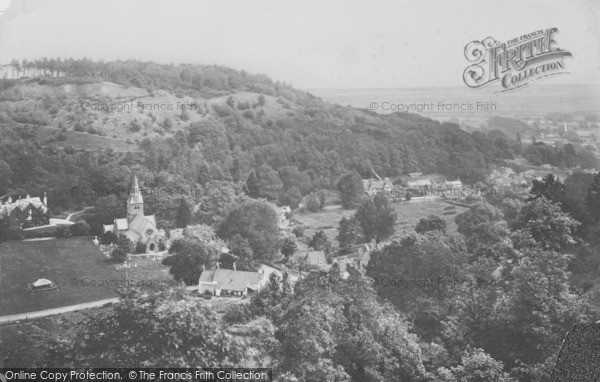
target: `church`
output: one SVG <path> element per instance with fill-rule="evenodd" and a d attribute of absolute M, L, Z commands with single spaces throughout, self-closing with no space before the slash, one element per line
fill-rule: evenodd
<path fill-rule="evenodd" d="M 164 233 L 156 228 L 156 220 L 154 215 L 144 215 L 144 201 L 138 183 L 137 176 L 134 176 L 133 184 L 127 203 L 127 218 L 115 218 L 112 225 L 104 225 L 104 232 L 113 232 L 116 236 L 124 235 L 135 245 L 139 242 L 145 245 L 147 251 L 157 251 L 159 242 L 164 239 Z"/>

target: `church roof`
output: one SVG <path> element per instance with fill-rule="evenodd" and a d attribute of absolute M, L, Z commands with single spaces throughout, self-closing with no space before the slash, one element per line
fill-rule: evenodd
<path fill-rule="evenodd" d="M 128 228 L 128 222 L 127 218 L 122 218 L 118 219 L 115 219 L 115 223 L 118 231 L 127 230 Z"/>
<path fill-rule="evenodd" d="M 140 240 L 145 243 L 152 238 L 157 234 L 157 230 L 154 215 L 142 216 L 144 215 L 136 215 L 129 225 L 128 230 L 125 235 L 134 243 Z"/>
<path fill-rule="evenodd" d="M 199 281 L 201 283 L 213 283 L 219 286 L 223 290 L 237 291 L 244 292 L 248 286 L 249 287 L 258 288 L 262 278 L 263 274 L 257 272 L 237 271 L 225 269 L 218 269 L 210 271 L 208 270 L 202 272 Z"/>

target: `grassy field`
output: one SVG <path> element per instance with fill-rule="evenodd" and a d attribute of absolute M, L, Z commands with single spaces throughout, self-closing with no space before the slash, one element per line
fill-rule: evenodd
<path fill-rule="evenodd" d="M 392 203 L 397 213 L 397 221 L 394 237 L 400 237 L 414 232 L 414 229 L 419 220 L 432 214 L 436 214 L 447 221 L 447 233 L 456 233 L 456 225 L 454 220 L 455 216 L 467 210 L 466 207 L 455 205 L 440 200 L 426 201 L 407 203 Z M 311 238 L 317 230 L 323 229 L 336 248 L 338 244 L 336 239 L 339 222 L 344 216 L 349 217 L 355 213 L 355 210 L 344 210 L 340 208 L 336 209 L 325 210 L 315 213 L 296 214 L 294 218 L 308 227 L 304 232 L 304 236 Z"/>
<path fill-rule="evenodd" d="M 467 210 L 468 208 L 456 205 L 456 206 L 440 200 L 428 201 L 412 203 L 397 203 L 393 204 L 397 213 L 396 231 L 395 236 L 402 236 L 410 233 L 414 233 L 414 229 L 420 219 L 433 214 L 437 215 L 446 220 L 447 226 L 447 232 L 452 234 L 456 232 L 455 216 Z"/>
<path fill-rule="evenodd" d="M 124 273 L 116 269 L 115 265 L 106 261 L 106 257 L 94 245 L 89 238 L 71 238 L 34 241 L 22 241 L 8 242 L 0 244 L 0 311 L 2 315 L 21 313 L 53 308 L 115 297 L 116 285 L 101 285 L 90 286 L 91 280 L 124 280 Z M 49 279 L 57 285 L 58 289 L 46 291 L 29 292 L 27 285 L 41 278 Z"/>

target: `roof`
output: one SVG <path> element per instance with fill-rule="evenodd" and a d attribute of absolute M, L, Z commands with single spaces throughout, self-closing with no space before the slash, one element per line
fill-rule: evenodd
<path fill-rule="evenodd" d="M 312 251 L 307 254 L 305 258 L 305 262 L 311 265 L 322 265 L 327 264 L 327 259 L 324 252 L 322 251 Z"/>
<path fill-rule="evenodd" d="M 39 287 L 48 285 L 52 285 L 53 283 L 53 282 L 47 279 L 43 278 L 41 279 L 39 279 L 32 284 L 35 287 Z"/>
<path fill-rule="evenodd" d="M 118 231 L 127 230 L 128 228 L 128 222 L 126 218 L 123 218 L 119 219 L 115 219 L 115 223 Z"/>
<path fill-rule="evenodd" d="M 561 381 L 567 381 L 571 382 L 584 381 L 600 381 L 600 322 L 595 323 L 576 324 L 567 335 L 562 345 L 550 378 L 550 382 Z"/>
<path fill-rule="evenodd" d="M 409 187 L 414 187 L 429 186 L 432 184 L 430 180 L 428 179 L 423 179 L 419 180 L 413 181 L 408 181 L 407 183 Z"/>
<path fill-rule="evenodd" d="M 134 178 L 130 195 L 128 199 L 128 204 L 134 204 L 143 203 L 143 199 L 142 194 L 141 194 L 136 174 L 135 176 L 134 174 Z"/>
<path fill-rule="evenodd" d="M 17 207 L 20 211 L 24 211 L 30 208 L 38 210 L 45 214 L 48 210 L 47 206 L 41 201 L 39 197 L 28 197 L 20 199 L 13 201 L 10 197 L 6 203 L 0 204 L 0 214 L 5 215 L 10 215 Z"/>
<path fill-rule="evenodd" d="M 257 272 L 237 271 L 225 269 L 216 269 L 218 270 L 203 271 L 200 276 L 199 283 L 212 283 L 218 285 L 223 290 L 238 291 L 245 292 L 247 287 L 258 288 L 261 282 L 263 274 Z"/>
<path fill-rule="evenodd" d="M 385 187 L 390 187 L 394 188 L 392 182 L 387 178 L 382 179 L 384 180 L 363 179 L 362 181 L 364 189 L 368 189 L 372 187 L 379 189 L 381 189 Z"/>

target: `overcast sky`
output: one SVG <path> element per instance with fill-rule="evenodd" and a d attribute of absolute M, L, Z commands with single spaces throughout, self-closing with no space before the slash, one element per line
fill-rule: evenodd
<path fill-rule="evenodd" d="M 556 45 L 573 53 L 573 58 L 566 58 L 566 67 L 572 74 L 549 79 L 546 83 L 600 84 L 600 0 L 520 0 L 500 1 L 464 0 L 453 1 L 377 0 L 290 0 L 14 0 L 13 5 L 0 16 L 0 64 L 6 64 L 14 58 L 68 57 L 110 60 L 131 58 L 168 63 L 218 64 L 268 75 L 275 80 L 285 81 L 299 88 L 362 88 L 464 86 L 461 75 L 467 64 L 463 51 L 468 42 L 491 36 L 502 42 L 536 30 L 557 27 Z M 11 0 L 0 0 L 0 13 L 11 4 Z"/>

